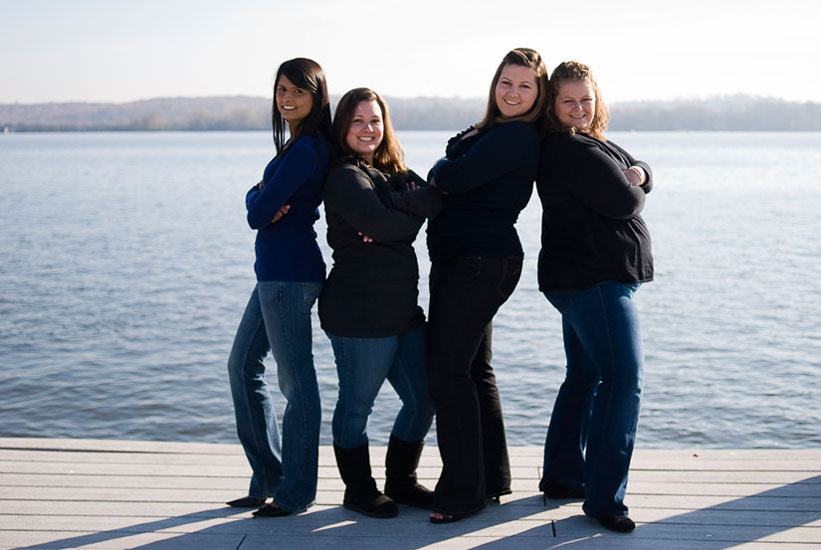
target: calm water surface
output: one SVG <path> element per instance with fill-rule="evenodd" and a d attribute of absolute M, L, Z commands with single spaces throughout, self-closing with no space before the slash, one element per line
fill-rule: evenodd
<path fill-rule="evenodd" d="M 245 224 L 244 193 L 259 177 L 273 150 L 269 133 L 92 133 L 0 135 L 0 436 L 74 437 L 236 442 L 225 364 L 233 336 L 253 284 L 253 233 Z M 654 167 L 656 184 L 643 213 L 652 235 L 658 277 L 637 293 L 646 350 L 645 396 L 639 430 L 641 448 L 817 448 L 821 443 L 819 298 L 821 294 L 821 182 L 821 133 L 612 133 L 609 137 Z M 494 357 L 511 445 L 541 445 L 564 367 L 559 318 L 535 287 L 541 209 L 535 195 L 517 225 L 528 255 L 520 286 L 495 319 Z M 323 401 L 322 443 L 330 443 L 330 421 L 337 382 L 329 343 L 315 321 L 315 353 Z M 449 132 L 401 132 L 409 166 L 423 174 L 442 153 Z M 377 402 L 368 431 L 372 440 L 385 443 L 399 402 L 386 384 Z M 417 244 L 423 277 L 420 285 L 422 304 L 427 305 L 427 258 L 422 237 Z M 325 225 L 317 226 L 324 247 Z M 283 399 L 275 392 L 280 413 Z"/>

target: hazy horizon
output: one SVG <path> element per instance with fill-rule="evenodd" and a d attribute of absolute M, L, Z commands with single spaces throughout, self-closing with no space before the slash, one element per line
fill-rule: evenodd
<path fill-rule="evenodd" d="M 771 95 L 754 95 L 741 92 L 730 92 L 706 96 L 676 97 L 663 99 L 655 98 L 644 98 L 626 99 L 618 101 L 608 101 L 609 104 L 654 103 L 673 103 L 704 102 L 712 100 L 726 101 L 739 96 L 747 100 L 780 101 L 795 103 L 821 103 L 821 99 L 817 100 L 793 100 Z M 271 100 L 271 95 L 266 96 L 243 94 L 224 95 L 161 96 L 140 98 L 120 101 L 112 100 L 88 100 L 80 99 L 65 101 L 40 101 L 32 102 L 24 101 L 0 102 L 0 105 L 29 105 L 52 104 L 68 104 L 72 103 L 83 104 L 118 105 L 161 100 L 188 99 L 194 99 L 243 98 Z M 434 96 L 430 95 L 398 96 L 387 94 L 386 98 L 417 99 L 441 99 L 470 101 L 485 100 L 487 96 Z M 333 92 L 329 95 L 339 97 L 345 92 Z"/>
<path fill-rule="evenodd" d="M 618 3 L 596 0 L 581 4 L 532 1 L 508 4 L 486 0 L 461 1 L 419 0 L 412 3 L 395 0 L 362 0 L 354 6 L 329 0 L 308 0 L 298 3 L 275 0 L 242 0 L 229 4 L 191 0 L 149 0 L 118 4 L 101 0 L 31 0 L 25 3 L 1 0 L 4 23 L 0 46 L 6 53 L 0 61 L 4 82 L 0 94 L 0 103 L 124 103 L 158 98 L 236 96 L 270 97 L 273 74 L 280 61 L 299 56 L 314 58 L 325 68 L 331 93 L 338 94 L 357 86 L 368 86 L 389 97 L 483 98 L 501 56 L 515 46 L 529 46 L 541 52 L 549 70 L 562 60 L 577 59 L 592 66 L 608 102 L 691 100 L 738 93 L 803 102 L 821 102 L 821 92 L 812 70 L 821 51 L 815 25 L 821 18 L 821 3 L 787 0 L 776 5 L 762 0 L 695 1 L 666 5 L 650 0 L 628 0 Z"/>

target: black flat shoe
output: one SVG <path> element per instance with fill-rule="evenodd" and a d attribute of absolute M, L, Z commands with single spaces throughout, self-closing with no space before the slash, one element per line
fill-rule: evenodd
<path fill-rule="evenodd" d="M 585 492 L 583 487 L 577 487 L 555 483 L 547 483 L 543 491 L 543 496 L 547 499 L 585 499 Z"/>
<path fill-rule="evenodd" d="M 250 508 L 257 508 L 265 504 L 266 498 L 247 496 L 227 502 L 226 504 L 233 507 Z"/>
<path fill-rule="evenodd" d="M 257 510 L 253 512 L 253 517 L 281 517 L 290 515 L 292 513 L 290 511 L 280 508 L 271 503 L 261 507 Z"/>
<path fill-rule="evenodd" d="M 634 530 L 636 526 L 633 520 L 631 520 L 628 516 L 624 515 L 625 516 L 607 516 L 596 518 L 602 526 L 612 531 L 628 533 Z"/>

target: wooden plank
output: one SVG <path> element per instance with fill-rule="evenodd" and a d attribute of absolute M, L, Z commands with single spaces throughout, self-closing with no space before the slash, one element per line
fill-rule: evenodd
<path fill-rule="evenodd" d="M 172 465 L 160 464 L 148 469 L 145 464 L 103 464 L 68 462 L 37 462 L 25 461 L 7 462 L 0 459 L 0 474 L 11 473 L 34 473 L 80 475 L 126 475 L 189 476 L 206 476 L 241 477 L 250 478 L 251 472 L 250 467 L 246 464 L 241 464 L 221 466 L 213 466 L 182 464 Z"/>
<path fill-rule="evenodd" d="M 130 473 L 119 473 L 120 468 L 88 468 L 86 473 L 78 471 L 81 466 L 66 467 L 64 463 L 51 464 L 41 469 L 34 466 L 18 467 L 20 462 L 7 467 L 0 460 L 0 485 L 12 486 L 21 485 L 38 486 L 43 484 L 63 487 L 78 486 L 112 485 L 126 487 L 133 485 L 142 486 L 192 486 L 232 487 L 239 482 L 244 489 L 250 477 L 250 469 L 245 465 L 229 470 L 210 470 L 215 475 L 207 475 L 198 469 L 193 472 L 187 467 L 176 467 L 169 473 L 164 469 L 159 473 L 156 468 L 127 468 Z M 820 491 L 821 477 L 805 472 L 772 472 L 760 473 L 738 472 L 688 472 L 640 471 L 630 473 L 630 492 L 639 492 L 640 484 L 671 484 L 694 485 L 735 484 L 763 490 L 775 486 L 790 485 Z M 535 491 L 540 477 L 525 468 L 513 467 L 514 483 L 524 483 Z M 442 468 L 419 468 L 418 473 L 420 479 L 429 483 L 435 482 Z M 339 480 L 337 467 L 319 467 L 319 479 Z M 374 472 L 379 478 L 382 468 L 373 465 Z"/>
<path fill-rule="evenodd" d="M 748 471 L 683 471 L 645 470 L 630 470 L 630 485 L 637 481 L 646 482 L 714 483 L 742 483 L 754 486 L 762 484 L 821 484 L 821 478 L 817 473 L 804 471 L 787 472 L 777 471 L 752 472 Z"/>
<path fill-rule="evenodd" d="M 240 444 L 222 444 L 218 443 L 123 440 L 52 438 L 0 437 L 0 449 L 18 449 L 35 450 L 39 449 L 67 451 L 118 452 L 180 453 L 185 453 L 201 455 L 206 454 L 219 454 L 244 455 Z"/>
<path fill-rule="evenodd" d="M 0 548 L 9 549 L 37 548 L 38 550 L 51 548 L 58 549 L 78 548 L 100 550 L 120 550 L 138 548 L 150 548 L 154 550 L 236 550 L 242 542 L 244 535 L 234 534 L 192 534 L 182 537 L 178 534 L 172 533 L 87 532 L 32 531 L 4 531 Z"/>

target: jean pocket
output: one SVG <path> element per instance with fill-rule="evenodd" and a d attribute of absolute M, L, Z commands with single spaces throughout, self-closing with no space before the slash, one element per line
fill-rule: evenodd
<path fill-rule="evenodd" d="M 300 282 L 300 288 L 302 300 L 301 301 L 304 308 L 302 312 L 309 314 L 321 291 L 324 283 L 318 282 Z"/>
<path fill-rule="evenodd" d="M 505 301 L 510 297 L 515 289 L 521 276 L 522 268 L 522 259 L 518 257 L 509 257 L 503 259 L 501 266 L 500 276 L 498 281 L 497 290 L 501 299 Z"/>
<path fill-rule="evenodd" d="M 432 264 L 430 278 L 430 285 L 435 286 L 446 281 L 456 284 L 472 283 L 478 280 L 482 273 L 483 264 L 482 258 L 476 257 L 457 257 L 438 260 Z"/>

